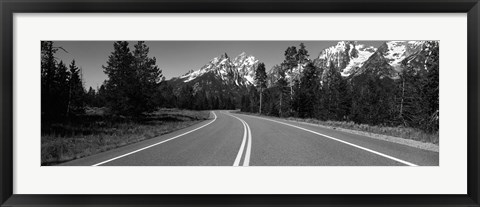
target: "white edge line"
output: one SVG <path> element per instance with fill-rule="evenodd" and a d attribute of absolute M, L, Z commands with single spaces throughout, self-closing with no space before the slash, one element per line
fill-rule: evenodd
<path fill-rule="evenodd" d="M 169 141 L 185 135 L 195 131 L 204 127 L 214 122 L 217 118 L 217 117 L 214 111 L 210 111 L 212 112 L 214 116 L 214 120 L 213 120 L 210 122 L 197 128 L 192 130 L 176 136 L 162 141 L 134 151 L 118 156 L 102 162 L 92 165 L 93 166 L 98 166 L 112 161 L 118 159 L 135 153 L 152 147 Z"/>
<path fill-rule="evenodd" d="M 289 126 L 304 130 L 321 136 L 340 142 L 357 148 L 370 152 L 389 159 L 399 162 L 406 165 L 413 166 L 418 166 L 418 165 L 399 159 L 373 150 L 367 148 L 348 142 L 342 140 L 323 134 L 307 129 L 297 126 L 282 122 L 274 120 L 261 117 L 259 117 L 243 114 L 246 116 L 254 117 L 255 118 L 262 119 L 270 121 L 275 122 Z"/>

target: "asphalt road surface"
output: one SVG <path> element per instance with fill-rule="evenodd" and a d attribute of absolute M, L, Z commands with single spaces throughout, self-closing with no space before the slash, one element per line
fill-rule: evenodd
<path fill-rule="evenodd" d="M 210 119 L 192 126 L 165 135 L 87 157 L 64 163 L 61 165 L 100 166 L 439 166 L 439 153 L 381 140 L 303 123 L 291 122 L 280 119 L 255 116 L 233 113 L 226 111 L 212 111 Z"/>

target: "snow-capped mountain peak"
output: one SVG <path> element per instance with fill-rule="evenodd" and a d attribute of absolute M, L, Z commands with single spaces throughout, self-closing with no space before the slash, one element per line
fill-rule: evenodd
<path fill-rule="evenodd" d="M 347 76 L 354 72 L 357 68 L 362 68 L 363 64 L 376 50 L 377 49 L 372 46 L 368 47 L 364 45 L 360 44 L 352 48 L 350 54 L 350 60 L 347 66 L 343 69 L 342 74 L 342 76 Z M 355 51 L 357 52 L 352 52 Z"/>
<path fill-rule="evenodd" d="M 179 78 L 184 80 L 184 82 L 190 82 L 207 73 L 213 73 L 224 81 L 231 81 L 238 85 L 249 85 L 254 83 L 255 70 L 259 61 L 253 56 L 249 56 L 244 52 L 235 57 L 232 62 L 230 57 L 225 53 L 221 55 L 210 60 L 210 62 L 198 70 L 194 71 L 191 71 L 184 75 L 179 77 Z"/>
<path fill-rule="evenodd" d="M 425 57 L 427 54 L 428 47 L 426 47 L 428 41 L 387 41 L 385 42 L 377 48 L 360 44 L 355 41 L 341 41 L 336 44 L 321 51 L 318 58 L 313 61 L 317 67 L 329 68 L 332 66 L 342 74 L 342 76 L 348 76 L 361 73 L 372 70 L 372 72 L 386 75 L 390 75 L 393 77 L 405 67 L 404 64 L 409 64 L 414 62 L 417 68 L 421 66 L 425 69 Z"/>
<path fill-rule="evenodd" d="M 241 76 L 247 80 L 249 84 L 253 84 L 254 82 L 255 70 L 258 63 L 258 61 L 255 57 L 251 56 L 247 56 L 245 52 L 243 52 L 235 58 L 233 62 L 233 64 L 238 71 L 240 75 Z"/>
<path fill-rule="evenodd" d="M 332 46 L 321 51 L 318 57 L 318 60 L 321 66 L 328 67 L 332 64 L 341 72 L 343 76 L 347 76 L 355 72 L 356 69 L 360 68 L 363 64 L 377 49 L 371 46 L 368 47 L 359 43 L 358 45 L 356 41 L 340 41 L 334 46 Z"/>
<path fill-rule="evenodd" d="M 388 62 L 395 70 L 399 71 L 403 60 L 409 56 L 421 50 L 425 41 L 389 41 L 381 45 L 378 50 L 385 58 Z"/>
<path fill-rule="evenodd" d="M 339 53 L 343 53 L 347 50 L 348 53 L 352 45 L 356 44 L 355 43 L 350 41 L 340 41 L 334 46 L 329 47 L 325 49 L 319 54 L 319 58 L 321 59 L 325 59 L 330 58 L 335 55 Z"/>

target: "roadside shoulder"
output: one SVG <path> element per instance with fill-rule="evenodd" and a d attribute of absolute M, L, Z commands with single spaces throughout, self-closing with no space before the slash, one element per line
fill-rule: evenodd
<path fill-rule="evenodd" d="M 263 117 L 273 119 L 281 120 L 294 123 L 299 123 L 313 126 L 320 127 L 333 130 L 359 135 L 375 139 L 382 140 L 395 143 L 430 151 L 439 152 L 439 145 L 431 143 L 423 142 L 415 140 L 408 139 L 380 134 L 349 129 L 338 127 L 329 126 L 318 124 L 311 123 L 295 120 L 291 120 L 283 118 L 274 117 L 266 116 L 261 115 L 260 117 Z M 259 116 L 258 114 L 254 114 L 244 113 L 250 115 Z"/>

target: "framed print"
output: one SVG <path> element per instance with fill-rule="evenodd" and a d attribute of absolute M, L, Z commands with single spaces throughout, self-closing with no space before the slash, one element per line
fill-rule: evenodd
<path fill-rule="evenodd" d="M 208 206 L 212 205 L 259 206 L 285 205 L 348 206 L 392 205 L 411 206 L 479 206 L 478 153 L 478 15 L 478 0 L 456 1 L 448 0 L 399 2 L 395 1 L 292 1 L 288 0 L 230 1 L 121 1 L 28 1 L 1 1 L 1 65 L 1 206 L 172 206 Z"/>

